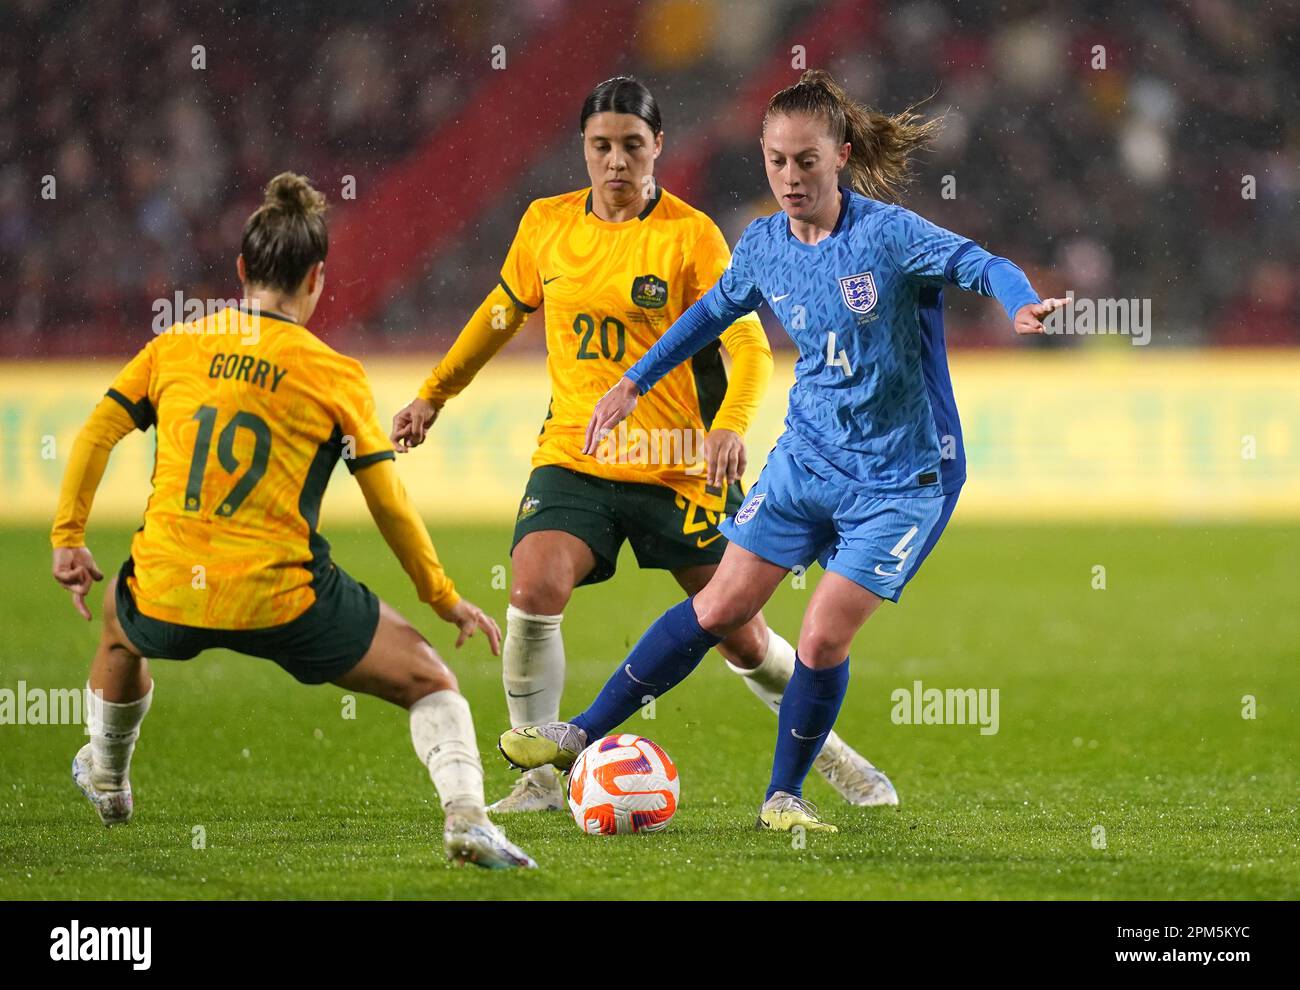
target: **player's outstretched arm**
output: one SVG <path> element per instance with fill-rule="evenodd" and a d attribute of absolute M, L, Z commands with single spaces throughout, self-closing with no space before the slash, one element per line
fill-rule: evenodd
<path fill-rule="evenodd" d="M 967 248 L 959 249 L 957 258 L 946 266 L 948 279 L 961 287 L 998 299 L 1012 321 L 1015 332 L 1020 335 L 1039 334 L 1046 332 L 1041 320 L 1057 309 L 1067 304 L 1067 299 L 1050 298 L 1041 301 L 1022 269 L 1007 258 L 993 255 L 969 241 Z"/>
<path fill-rule="evenodd" d="M 414 584 L 420 599 L 430 605 L 439 617 L 458 627 L 459 634 L 455 646 L 459 647 L 480 628 L 487 636 L 492 654 L 499 655 L 501 634 L 497 623 L 480 608 L 458 594 L 453 583 L 442 567 L 424 524 L 415 510 L 390 458 L 372 463 L 358 469 L 354 475 L 361 488 L 371 514 L 390 548 Z"/>
<path fill-rule="evenodd" d="M 422 444 L 445 402 L 461 392 L 487 363 L 522 327 L 529 312 L 516 303 L 499 284 L 475 311 L 448 352 L 433 370 L 415 398 L 394 416 L 390 438 L 399 454 Z"/>
<path fill-rule="evenodd" d="M 995 255 L 975 242 L 931 222 L 903 208 L 893 208 L 885 216 L 879 238 L 900 270 L 910 276 L 934 285 L 949 283 L 966 290 L 997 299 L 1012 321 L 1016 334 L 1044 334 L 1043 318 L 1069 302 L 1065 298 L 1041 300 L 1023 270 L 1008 258 Z"/>
<path fill-rule="evenodd" d="M 639 396 L 647 392 L 671 370 L 690 358 L 710 342 L 718 338 L 731 323 L 753 311 L 734 306 L 716 286 L 686 310 L 651 348 L 596 405 L 586 431 L 584 453 L 593 456 L 599 444 L 616 426 L 630 415 Z"/>
<path fill-rule="evenodd" d="M 53 553 L 52 572 L 56 581 L 71 594 L 74 607 L 85 620 L 90 621 L 93 617 L 85 601 L 94 583 L 104 578 L 85 542 L 85 529 L 96 492 L 114 446 L 138 425 L 118 401 L 106 396 L 101 401 L 78 434 L 63 478 L 58 506 L 51 534 Z"/>
<path fill-rule="evenodd" d="M 960 252 L 960 257 L 949 265 L 949 279 L 960 286 L 983 295 L 994 297 L 1001 303 L 1011 319 L 1016 333 L 1022 335 L 1045 333 L 1045 328 L 1041 321 L 1052 312 L 1068 303 L 1067 299 L 1050 298 L 1041 301 L 1024 272 L 1007 258 L 993 255 L 969 241 L 971 246 Z"/>

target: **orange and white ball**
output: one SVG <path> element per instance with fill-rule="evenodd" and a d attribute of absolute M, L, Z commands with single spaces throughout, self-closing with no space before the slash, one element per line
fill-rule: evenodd
<path fill-rule="evenodd" d="M 571 768 L 568 787 L 569 807 L 576 823 L 587 834 L 619 835 L 662 830 L 676 812 L 679 796 L 679 776 L 676 766 L 661 747 L 649 739 L 632 734 L 610 735 L 593 743 L 580 754 Z"/>

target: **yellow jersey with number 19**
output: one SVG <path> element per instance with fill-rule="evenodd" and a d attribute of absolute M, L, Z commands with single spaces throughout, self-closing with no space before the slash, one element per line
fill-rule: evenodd
<path fill-rule="evenodd" d="M 107 395 L 127 410 L 141 431 L 155 424 L 157 444 L 153 484 L 142 526 L 131 541 L 135 575 L 128 580 L 140 611 L 155 619 L 204 628 L 263 629 L 293 620 L 316 600 L 311 584 L 318 568 L 329 565 L 329 545 L 317 531 L 322 493 L 339 458 L 353 471 L 395 454 L 378 421 L 371 391 L 360 363 L 331 349 L 303 326 L 276 315 L 226 308 L 192 324 L 179 324 L 154 338 L 118 375 Z"/>

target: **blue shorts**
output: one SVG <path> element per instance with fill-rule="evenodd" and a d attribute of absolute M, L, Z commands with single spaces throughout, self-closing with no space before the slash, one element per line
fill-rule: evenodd
<path fill-rule="evenodd" d="M 903 589 L 935 546 L 955 507 L 960 489 L 947 494 L 886 498 L 857 493 L 820 477 L 783 447 L 775 447 L 740 510 L 717 526 L 727 539 L 766 560 L 787 568 L 806 568 L 815 559 L 829 572 L 835 572 L 887 600 L 897 602 Z"/>

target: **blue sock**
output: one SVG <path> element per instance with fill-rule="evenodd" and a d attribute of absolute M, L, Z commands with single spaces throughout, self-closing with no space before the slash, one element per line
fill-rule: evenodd
<path fill-rule="evenodd" d="M 587 710 L 569 721 L 585 731 L 589 743 L 603 737 L 646 704 L 645 698 L 661 696 L 691 673 L 706 653 L 722 639 L 701 628 L 694 610 L 692 597 L 670 609 L 648 628 L 619 669 L 611 676 Z"/>
<path fill-rule="evenodd" d="M 813 669 L 805 665 L 796 655 L 794 672 L 785 689 L 778 712 L 778 736 L 771 779 L 766 798 L 781 790 L 801 798 L 803 783 L 834 724 L 846 692 L 849 678 L 848 658 L 833 668 Z"/>

